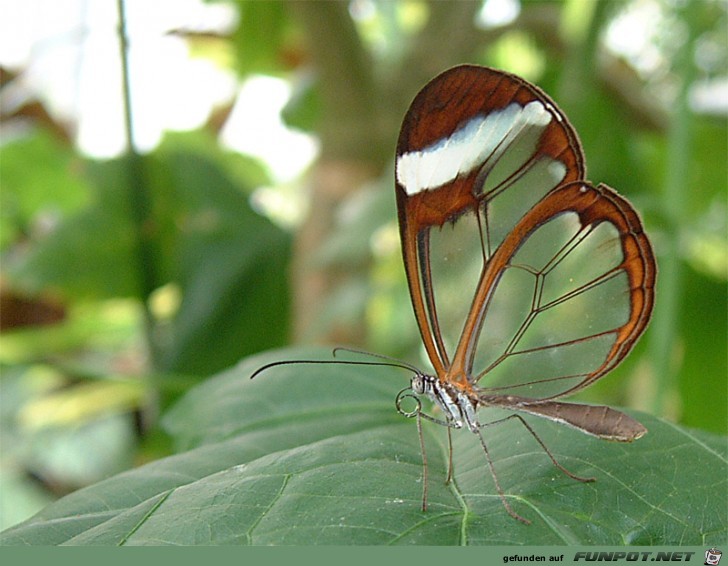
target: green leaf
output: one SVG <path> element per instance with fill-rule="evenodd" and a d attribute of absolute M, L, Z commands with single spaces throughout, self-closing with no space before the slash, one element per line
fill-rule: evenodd
<path fill-rule="evenodd" d="M 81 174 L 81 159 L 75 156 L 71 148 L 61 143 L 49 131 L 35 128 L 31 134 L 14 139 L 9 134 L 0 146 L 0 162 L 2 166 L 2 191 L 0 195 L 0 244 L 3 248 L 18 241 L 22 236 L 33 230 L 33 224 L 38 225 L 38 217 L 45 217 L 45 223 L 78 210 L 88 201 L 90 190 Z"/>
<path fill-rule="evenodd" d="M 322 105 L 321 96 L 314 76 L 310 74 L 299 77 L 293 84 L 293 93 L 281 112 L 281 118 L 288 127 L 295 128 L 306 132 L 315 133 L 322 113 Z"/>
<path fill-rule="evenodd" d="M 238 70 L 241 75 L 253 73 L 271 73 L 278 72 L 285 68 L 285 59 L 281 53 L 289 23 L 285 4 L 277 1 L 263 1 L 251 2 L 243 0 L 237 0 L 240 17 L 240 25 L 236 30 L 234 40 L 238 58 Z"/>
<path fill-rule="evenodd" d="M 146 157 L 144 162 L 149 199 L 154 208 L 150 215 L 151 245 L 154 250 L 154 286 L 176 283 L 181 291 L 181 303 L 171 323 L 166 327 L 159 370 L 205 376 L 227 367 L 245 355 L 282 345 L 288 336 L 289 294 L 287 275 L 290 255 L 290 235 L 251 208 L 248 194 L 253 189 L 242 180 L 234 180 L 216 157 L 185 150 L 167 150 Z M 64 219 L 54 231 L 32 245 L 29 251 L 6 269 L 20 288 L 38 292 L 50 288 L 71 299 L 99 299 L 121 297 L 139 297 L 139 264 L 134 255 L 135 228 L 131 220 L 125 161 L 88 163 L 88 173 L 97 188 L 94 201 L 84 209 Z M 249 167 L 250 174 L 254 179 L 262 174 Z M 250 320 L 265 320 L 266 324 L 251 324 Z"/>
<path fill-rule="evenodd" d="M 689 425 L 716 432 L 725 432 L 728 419 L 728 404 L 721 402 L 715 402 L 726 389 L 725 363 L 728 358 L 728 331 L 726 318 L 724 313 L 728 311 L 728 286 L 725 281 L 717 281 L 686 266 L 682 282 L 685 288 L 684 298 L 681 302 L 680 327 L 683 352 L 683 365 L 679 376 L 680 398 L 684 422 Z M 724 368 L 713 372 L 708 368 Z"/>
<path fill-rule="evenodd" d="M 137 296 L 139 292 L 136 273 L 128 267 L 136 264 L 133 260 L 134 228 L 131 221 L 127 196 L 127 184 L 123 160 L 104 162 L 89 162 L 86 171 L 96 189 L 93 198 L 87 207 L 66 217 L 50 232 L 33 244 L 28 251 L 12 262 L 8 269 L 15 285 L 31 292 L 40 292 L 51 288 L 66 298 L 89 299 Z"/>
<path fill-rule="evenodd" d="M 179 283 L 184 297 L 172 323 L 173 341 L 166 350 L 162 365 L 164 370 L 203 375 L 226 368 L 245 355 L 284 344 L 288 334 L 289 295 L 287 275 L 290 252 L 290 235 L 253 210 L 247 196 L 215 161 L 194 153 L 183 151 L 172 153 L 156 164 L 166 173 L 169 184 L 165 199 L 161 198 L 159 217 L 169 223 L 167 243 L 163 248 L 169 278 Z"/>
<path fill-rule="evenodd" d="M 408 382 L 400 369 L 337 365 L 290 365 L 271 368 L 251 381 L 248 376 L 262 364 L 279 359 L 331 359 L 330 351 L 309 349 L 273 353 L 251 359 L 197 387 L 166 416 L 166 426 L 186 451 L 109 479 L 61 499 L 31 519 L 1 534 L 0 544 L 415 544 L 442 545 L 516 544 L 649 545 L 710 545 L 726 540 L 726 438 L 683 429 L 644 414 L 639 417 L 651 432 L 634 444 L 622 445 L 597 440 L 549 422 L 531 422 L 559 461 L 576 474 L 597 477 L 596 483 L 581 484 L 558 472 L 532 437 L 515 420 L 484 430 L 504 492 L 515 510 L 532 521 L 530 527 L 513 520 L 502 507 L 475 436 L 466 431 L 454 431 L 455 481 L 446 486 L 446 432 L 430 422 L 424 426 L 429 466 L 429 509 L 421 512 L 422 466 L 415 424 L 396 413 L 393 403 L 396 392 Z"/>

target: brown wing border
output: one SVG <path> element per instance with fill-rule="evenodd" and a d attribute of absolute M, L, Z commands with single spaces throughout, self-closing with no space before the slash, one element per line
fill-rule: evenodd
<path fill-rule="evenodd" d="M 640 217 L 631 204 L 613 189 L 603 184 L 594 186 L 582 180 L 563 185 L 548 194 L 525 214 L 490 259 L 479 282 L 472 308 L 469 314 L 449 372 L 454 376 L 461 375 L 472 376 L 472 367 L 478 337 L 486 316 L 488 305 L 505 267 L 521 245 L 533 231 L 559 214 L 572 211 L 577 214 L 583 227 L 594 226 L 602 222 L 609 222 L 619 231 L 623 260 L 617 268 L 626 272 L 629 280 L 630 298 L 630 312 L 627 322 L 616 330 L 616 340 L 603 363 L 577 384 L 545 399 L 555 399 L 575 392 L 589 385 L 616 367 L 628 354 L 649 323 L 654 305 L 654 293 L 657 274 L 657 268 L 653 249 L 644 231 Z"/>

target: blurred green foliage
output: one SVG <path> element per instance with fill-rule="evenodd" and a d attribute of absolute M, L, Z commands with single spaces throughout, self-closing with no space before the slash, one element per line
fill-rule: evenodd
<path fill-rule="evenodd" d="M 641 67 L 639 58 L 608 52 L 604 40 L 614 23 L 645 2 L 521 1 L 517 18 L 503 25 L 474 25 L 483 3 L 368 0 L 349 2 L 236 2 L 238 26 L 203 53 L 223 61 L 233 51 L 230 67 L 241 81 L 258 72 L 288 79 L 294 92 L 283 114 L 290 125 L 320 136 L 322 160 L 358 160 L 373 170 L 370 180 L 344 196 L 310 263 L 356 274 L 315 306 L 320 329 L 342 324 L 366 328 L 365 348 L 410 360 L 425 367 L 399 255 L 390 162 L 401 118 L 408 102 L 425 81 L 449 66 L 466 61 L 512 70 L 537 83 L 561 105 L 583 140 L 590 180 L 614 186 L 635 204 L 655 245 L 661 270 L 657 293 L 658 310 L 647 333 L 626 363 L 585 394 L 587 399 L 633 406 L 700 428 L 725 434 L 728 424 L 726 380 L 728 370 L 726 202 L 728 180 L 726 115 L 689 103 L 696 87 L 728 76 L 725 3 L 711 0 L 680 3 L 652 0 L 662 23 L 644 45 L 660 59 L 656 67 Z M 157 426 L 159 412 L 200 381 L 249 354 L 289 343 L 296 289 L 290 277 L 296 229 L 284 228 L 250 205 L 254 189 L 274 183 L 264 164 L 221 148 L 211 124 L 198 131 L 167 136 L 161 146 L 140 158 L 143 186 L 150 208 L 139 226 L 130 196 L 129 159 L 93 162 L 41 121 L 0 144 L 0 233 L 4 319 L 8 297 L 28 298 L 63 311 L 60 323 L 2 328 L 2 445 L 26 445 L 34 448 L 3 455 L 2 489 L 27 494 L 26 500 L 43 501 L 170 450 Z M 136 244 L 142 237 L 151 252 L 152 266 L 138 258 Z M 66 420 L 40 418 L 59 409 L 62 403 L 71 403 Z M 76 449 L 93 436 L 110 451 Z M 666 188 L 678 178 L 678 198 Z M 151 293 L 140 283 L 153 273 Z M 677 170 L 676 152 L 684 158 L 685 170 Z M 3 527 L 18 520 L 3 512 Z M 206 41 L 190 33 L 189 45 Z M 68 461 L 85 472 L 68 472 Z"/>

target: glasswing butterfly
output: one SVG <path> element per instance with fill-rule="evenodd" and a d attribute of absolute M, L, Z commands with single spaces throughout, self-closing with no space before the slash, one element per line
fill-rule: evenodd
<path fill-rule="evenodd" d="M 416 95 L 403 121 L 396 151 L 395 186 L 403 258 L 413 307 L 426 353 L 435 371 L 431 376 L 409 364 L 378 355 L 379 361 L 280 361 L 261 367 L 253 376 L 272 366 L 289 363 L 341 363 L 398 366 L 415 372 L 408 387 L 399 392 L 395 405 L 402 415 L 417 418 L 424 469 L 422 510 L 427 507 L 427 464 L 421 425 L 422 418 L 447 426 L 450 450 L 448 482 L 452 476 L 451 429 L 467 428 L 478 437 L 497 490 L 506 511 L 519 522 L 530 523 L 511 508 L 501 488 L 481 428 L 513 418 L 519 420 L 560 470 L 578 481 L 594 481 L 577 476 L 562 467 L 519 412 L 546 418 L 603 439 L 630 442 L 648 432 L 637 420 L 609 407 L 563 402 L 556 399 L 583 389 L 609 372 L 625 358 L 647 326 L 653 308 L 656 265 L 652 247 L 631 204 L 610 187 L 586 182 L 585 160 L 577 134 L 557 105 L 541 89 L 514 75 L 482 66 L 459 65 L 435 77 Z M 503 420 L 481 423 L 477 411 L 485 406 L 515 411 Z M 422 412 L 422 396 L 430 399 L 443 414 L 439 419 Z M 405 401 L 414 401 L 414 409 L 405 410 Z"/>

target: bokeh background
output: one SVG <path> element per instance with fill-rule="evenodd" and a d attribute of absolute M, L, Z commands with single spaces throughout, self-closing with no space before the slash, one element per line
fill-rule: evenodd
<path fill-rule="evenodd" d="M 397 234 L 392 167 L 398 129 L 409 101 L 428 79 L 456 63 L 479 63 L 514 72 L 542 87 L 558 102 L 582 137 L 591 181 L 608 183 L 630 199 L 642 215 L 657 252 L 660 273 L 653 323 L 629 359 L 583 398 L 642 409 L 680 424 L 725 434 L 728 425 L 726 192 L 728 187 L 728 5 L 722 0 L 496 0 L 451 2 L 368 0 L 317 2 L 162 0 L 5 0 L 0 3 L 1 136 L 0 147 L 0 380 L 0 529 L 12 525 L 59 496 L 133 466 L 169 454 L 173 447 L 158 426 L 160 415 L 191 387 L 248 355 L 287 344 L 346 344 L 405 359 L 427 369 L 407 292 Z"/>

